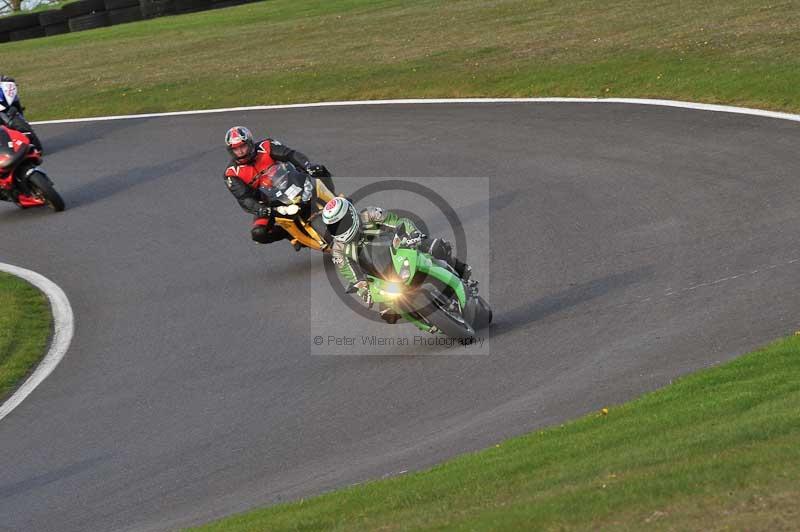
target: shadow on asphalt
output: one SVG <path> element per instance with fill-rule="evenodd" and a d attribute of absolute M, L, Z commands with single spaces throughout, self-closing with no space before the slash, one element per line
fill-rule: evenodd
<path fill-rule="evenodd" d="M 0 202 L 0 219 L 5 223 L 11 223 L 24 221 L 29 222 L 33 219 L 39 219 L 48 216 L 58 216 L 58 214 L 53 212 L 49 207 L 37 207 L 26 209 L 20 209 L 10 202 Z M 67 204 L 67 209 L 70 207 Z"/>
<path fill-rule="evenodd" d="M 137 121 L 129 120 L 115 120 L 100 122 L 90 123 L 78 129 L 70 129 L 58 135 L 50 137 L 40 135 L 45 154 L 45 159 L 52 154 L 96 141 L 107 136 L 112 133 L 126 129 L 135 126 Z"/>
<path fill-rule="evenodd" d="M 490 330 L 490 339 L 523 328 L 532 323 L 613 292 L 652 278 L 654 274 L 654 269 L 651 265 L 628 271 L 613 274 L 576 285 L 562 291 L 528 303 L 524 303 L 512 309 L 500 312 L 495 308 L 495 315 Z"/>
<path fill-rule="evenodd" d="M 63 196 L 68 205 L 74 208 L 88 205 L 105 199 L 139 185 L 157 180 L 182 170 L 198 159 L 206 151 L 201 151 L 179 159 L 156 164 L 126 170 L 99 178 L 64 192 Z"/>

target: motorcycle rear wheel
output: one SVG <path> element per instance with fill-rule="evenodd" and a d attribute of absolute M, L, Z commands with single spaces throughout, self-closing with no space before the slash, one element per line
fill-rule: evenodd
<path fill-rule="evenodd" d="M 28 178 L 28 182 L 30 187 L 36 195 L 41 197 L 53 211 L 60 212 L 65 209 L 65 205 L 63 199 L 55 189 L 49 179 L 45 175 L 35 170 Z"/>

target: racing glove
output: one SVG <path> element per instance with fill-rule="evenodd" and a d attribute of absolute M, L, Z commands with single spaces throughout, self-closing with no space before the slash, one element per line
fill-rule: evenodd
<path fill-rule="evenodd" d="M 257 217 L 262 218 L 271 218 L 272 216 L 272 211 L 271 207 L 265 205 L 261 205 L 263 206 L 258 207 L 255 213 Z"/>
<path fill-rule="evenodd" d="M 362 280 L 354 284 L 354 286 L 357 290 L 359 297 L 361 297 L 362 301 L 370 307 L 372 307 L 373 303 L 372 297 L 369 288 L 369 284 L 367 280 Z"/>
<path fill-rule="evenodd" d="M 324 165 L 309 162 L 305 167 L 306 172 L 313 177 L 318 177 L 323 176 L 327 174 L 327 170 Z"/>

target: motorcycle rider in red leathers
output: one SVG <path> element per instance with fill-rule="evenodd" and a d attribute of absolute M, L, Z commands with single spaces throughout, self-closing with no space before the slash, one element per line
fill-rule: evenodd
<path fill-rule="evenodd" d="M 227 131 L 225 138 L 226 147 L 232 158 L 224 177 L 227 187 L 245 211 L 255 215 L 251 231 L 252 239 L 256 242 L 266 244 L 290 238 L 287 232 L 274 224 L 274 217 L 271 207 L 262 200 L 259 186 L 263 185 L 262 178 L 267 169 L 276 161 L 289 162 L 299 169 L 307 172 L 313 177 L 329 177 L 330 175 L 324 166 L 311 163 L 305 155 L 282 144 L 276 140 L 268 138 L 255 143 L 252 134 L 245 126 L 234 126 Z"/>

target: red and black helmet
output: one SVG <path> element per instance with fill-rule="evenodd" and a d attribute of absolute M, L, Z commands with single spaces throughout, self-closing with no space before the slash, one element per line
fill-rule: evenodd
<path fill-rule="evenodd" d="M 255 157 L 256 152 L 252 133 L 248 128 L 241 126 L 234 126 L 227 131 L 225 138 L 226 147 L 231 156 L 240 164 L 246 164 L 251 162 Z"/>

